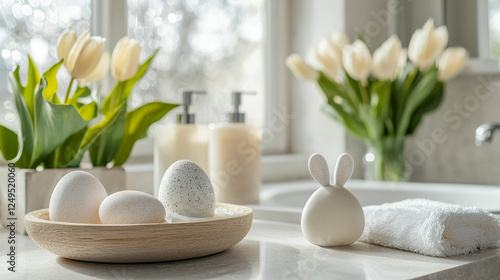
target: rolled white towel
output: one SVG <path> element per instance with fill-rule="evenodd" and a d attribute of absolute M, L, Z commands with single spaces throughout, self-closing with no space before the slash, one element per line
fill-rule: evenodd
<path fill-rule="evenodd" d="M 431 256 L 444 257 L 470 253 L 480 249 L 484 249 L 494 246 L 500 239 L 500 226 L 498 217 L 477 207 L 466 207 L 459 205 L 449 204 L 423 199 L 409 199 L 403 201 L 374 206 L 367 206 L 363 208 L 365 215 L 365 229 L 359 241 L 410 251 Z"/>

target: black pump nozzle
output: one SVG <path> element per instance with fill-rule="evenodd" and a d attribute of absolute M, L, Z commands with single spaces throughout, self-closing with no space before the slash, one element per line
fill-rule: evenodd
<path fill-rule="evenodd" d="M 230 123 L 244 123 L 245 121 L 245 115 L 244 113 L 240 113 L 239 108 L 242 102 L 242 94 L 255 94 L 255 92 L 251 92 L 233 91 L 232 94 L 232 103 L 234 107 L 234 111 L 233 112 L 228 114 L 228 118 Z"/>
<path fill-rule="evenodd" d="M 195 120 L 195 115 L 189 113 L 189 107 L 192 103 L 192 94 L 204 94 L 207 92 L 205 91 L 182 91 L 182 105 L 184 110 L 182 114 L 178 114 L 178 118 L 177 122 L 181 124 L 194 124 Z"/>

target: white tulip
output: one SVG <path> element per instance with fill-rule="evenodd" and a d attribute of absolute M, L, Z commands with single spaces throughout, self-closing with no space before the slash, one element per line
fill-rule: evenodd
<path fill-rule="evenodd" d="M 349 40 L 346 34 L 337 32 L 332 34 L 333 35 L 329 38 L 323 38 L 318 45 L 319 51 L 323 52 L 327 52 L 330 56 L 334 56 L 335 54 L 340 60 L 342 57 L 342 50 L 345 45 L 349 44 Z"/>
<path fill-rule="evenodd" d="M 325 51 L 322 51 L 316 48 L 317 49 L 312 49 L 312 55 L 319 65 L 320 70 L 331 80 L 339 83 L 343 82 L 343 74 L 342 63 L 339 57 L 335 54 L 330 53 Z"/>
<path fill-rule="evenodd" d="M 364 87 L 367 83 L 367 79 L 370 73 L 371 69 L 372 60 L 371 55 L 366 45 L 360 40 L 356 40 L 353 44 L 344 46 L 342 54 L 342 60 L 345 71 L 354 79 L 359 80 Z"/>
<path fill-rule="evenodd" d="M 68 58 L 69 54 L 71 50 L 77 39 L 76 35 L 74 31 L 72 31 L 71 27 L 67 27 L 69 28 L 65 29 L 58 39 L 57 50 L 57 55 L 59 59 L 64 59 L 63 64 L 67 66 Z"/>
<path fill-rule="evenodd" d="M 90 37 L 90 31 L 84 32 L 86 33 L 81 34 L 71 49 L 69 54 L 68 55 L 68 60 L 66 65 L 67 69 L 70 73 L 73 68 L 79 53 L 83 47 L 85 43 Z"/>
<path fill-rule="evenodd" d="M 439 59 L 438 64 L 438 79 L 441 81 L 446 81 L 458 75 L 463 68 L 468 59 L 468 53 L 464 48 L 460 47 L 454 48 L 448 48 L 444 51 Z"/>
<path fill-rule="evenodd" d="M 335 43 L 341 47 L 342 48 L 346 45 L 350 43 L 349 39 L 345 33 L 337 32 L 333 32 L 330 38 L 330 41 Z"/>
<path fill-rule="evenodd" d="M 105 38 L 95 36 L 90 38 L 90 32 L 88 31 L 81 35 L 73 46 L 68 56 L 68 62 L 66 66 L 68 71 L 73 78 L 79 79 L 84 77 L 88 75 L 92 72 L 99 62 L 104 51 L 105 42 Z"/>
<path fill-rule="evenodd" d="M 373 56 L 373 65 L 372 69 L 373 75 L 377 78 L 381 80 L 394 80 L 397 76 L 401 68 L 399 68 L 400 64 L 402 49 L 401 43 L 397 36 L 393 35 L 382 44 L 378 49 L 374 51 Z M 403 56 L 406 58 L 406 55 Z"/>
<path fill-rule="evenodd" d="M 129 39 L 126 35 L 117 43 L 114 49 L 111 60 L 111 72 L 113 77 L 118 81 L 124 81 L 134 77 L 138 70 L 139 64 L 139 57 L 141 48 L 140 46 L 140 42 L 134 39 Z"/>
<path fill-rule="evenodd" d="M 342 48 L 341 48 L 337 45 L 332 44 L 330 40 L 327 38 L 322 38 L 319 43 L 317 47 L 316 48 L 315 47 L 316 51 L 326 54 L 330 56 L 340 58 L 342 57 Z"/>
<path fill-rule="evenodd" d="M 318 80 L 319 76 L 319 73 L 311 66 L 305 62 L 304 61 L 298 54 L 290 54 L 286 59 L 286 64 L 288 67 L 294 74 L 297 77 L 304 80 Z"/>
<path fill-rule="evenodd" d="M 411 61 L 423 71 L 427 70 L 434 64 L 437 57 L 442 53 L 448 42 L 449 35 L 446 26 L 441 26 L 435 29 L 433 19 L 429 19 L 424 25 L 422 29 L 417 29 L 412 36 L 408 49 L 408 56 Z"/>
<path fill-rule="evenodd" d="M 407 62 L 407 49 L 402 49 L 400 53 L 399 54 L 398 60 L 396 68 L 395 68 L 392 76 L 394 80 L 397 76 L 398 76 L 402 69 L 406 66 Z"/>
<path fill-rule="evenodd" d="M 108 73 L 110 62 L 110 54 L 106 51 L 101 57 L 100 61 L 99 62 L 95 68 L 86 76 L 80 79 L 78 79 L 78 83 L 80 84 L 84 84 L 94 82 L 100 80 Z"/>
<path fill-rule="evenodd" d="M 98 64 L 101 59 L 102 55 L 104 51 L 105 43 L 106 39 L 101 37 L 93 36 L 88 39 L 85 43 L 78 56 L 71 72 L 72 77 L 79 78 L 84 77 L 90 74 Z"/>

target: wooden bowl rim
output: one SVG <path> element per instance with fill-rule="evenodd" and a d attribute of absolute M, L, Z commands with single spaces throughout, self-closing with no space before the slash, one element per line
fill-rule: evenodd
<path fill-rule="evenodd" d="M 225 203 L 217 203 L 215 208 L 234 209 L 239 209 L 243 211 L 230 216 L 212 219 L 197 221 L 178 222 L 172 223 L 165 222 L 157 223 L 129 224 L 98 224 L 78 223 L 64 222 L 52 221 L 40 218 L 43 214 L 48 214 L 49 209 L 48 208 L 36 210 L 28 213 L 25 215 L 25 219 L 27 222 L 31 222 L 47 224 L 58 225 L 76 226 L 87 227 L 114 227 L 112 228 L 121 227 L 128 227 L 160 226 L 191 225 L 207 223 L 211 223 L 224 220 L 239 218 L 254 214 L 253 211 L 250 207 L 240 205 Z"/>

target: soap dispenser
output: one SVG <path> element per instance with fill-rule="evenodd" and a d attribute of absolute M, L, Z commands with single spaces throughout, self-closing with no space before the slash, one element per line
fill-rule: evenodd
<path fill-rule="evenodd" d="M 207 172 L 208 129 L 206 125 L 195 125 L 195 115 L 189 112 L 189 108 L 192 103 L 192 94 L 205 94 L 205 91 L 182 91 L 182 104 L 183 112 L 177 116 L 177 124 L 171 125 L 159 126 L 155 138 L 154 165 L 154 194 L 157 195 L 162 178 L 165 172 L 171 164 L 179 160 L 184 159 L 190 160 L 194 162 Z"/>
<path fill-rule="evenodd" d="M 228 114 L 228 123 L 220 124 L 210 124 L 209 129 L 209 175 L 214 187 L 217 202 L 240 204 L 257 204 L 259 201 L 259 193 L 261 180 L 260 171 L 261 145 L 260 147 L 260 129 L 255 126 L 245 124 L 245 114 L 240 112 L 239 108 L 241 103 L 242 94 L 252 93 L 254 92 L 232 92 L 232 103 L 234 107 L 234 111 Z"/>

